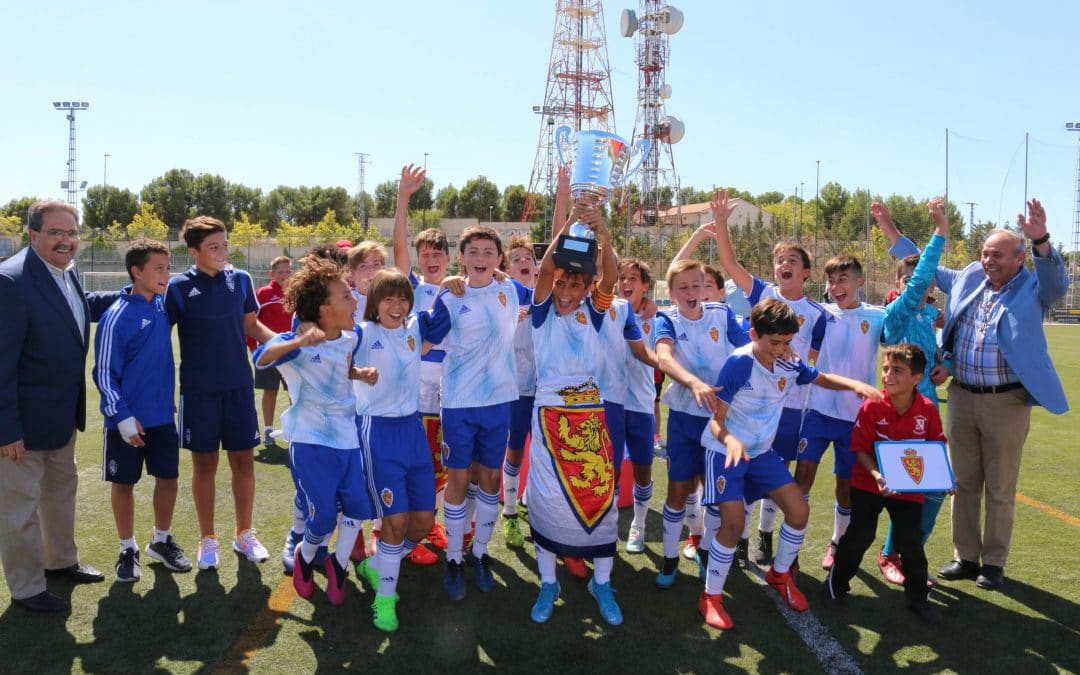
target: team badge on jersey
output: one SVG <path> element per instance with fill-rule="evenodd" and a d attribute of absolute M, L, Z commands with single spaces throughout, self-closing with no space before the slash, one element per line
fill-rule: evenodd
<path fill-rule="evenodd" d="M 415 338 L 411 335 L 410 334 L 407 338 L 407 344 L 410 351 L 415 351 Z"/>
<path fill-rule="evenodd" d="M 422 421 L 432 460 L 435 478 L 436 492 L 445 488 L 448 476 L 448 472 L 443 462 L 444 456 L 448 457 L 449 452 L 443 442 L 443 436 L 440 416 L 436 415 L 422 415 Z"/>
<path fill-rule="evenodd" d="M 916 484 L 920 484 L 924 473 L 924 458 L 918 454 L 916 450 L 909 448 L 904 450 L 904 455 L 901 459 L 902 464 L 906 472 Z"/>
<path fill-rule="evenodd" d="M 719 331 L 715 326 L 709 329 L 709 335 L 713 342 L 717 344 L 719 337 Z"/>
<path fill-rule="evenodd" d="M 726 478 L 723 476 L 719 476 L 716 481 L 716 490 L 718 495 L 722 495 L 726 488 Z"/>
<path fill-rule="evenodd" d="M 806 318 L 802 315 L 798 315 L 797 317 L 797 321 L 800 327 L 804 324 Z"/>
<path fill-rule="evenodd" d="M 503 307 L 507 307 L 507 298 L 504 292 L 500 291 L 497 296 L 499 301 Z"/>
<path fill-rule="evenodd" d="M 228 273 L 225 277 L 226 284 L 230 292 L 235 292 L 235 283 L 234 274 Z"/>
<path fill-rule="evenodd" d="M 864 335 L 868 332 L 870 325 L 868 321 L 867 320 L 863 320 L 860 325 L 861 330 Z"/>
<path fill-rule="evenodd" d="M 387 508 L 391 507 L 393 503 L 394 497 L 393 491 L 388 488 L 384 488 L 380 493 L 380 497 L 383 503 Z"/>
<path fill-rule="evenodd" d="M 616 311 L 613 307 L 609 309 L 609 314 L 612 321 L 616 320 Z"/>
<path fill-rule="evenodd" d="M 579 310 L 574 317 L 576 321 L 583 325 L 587 324 L 587 319 L 584 313 Z"/>
<path fill-rule="evenodd" d="M 777 383 L 778 389 L 781 393 L 785 390 L 787 383 L 787 377 L 780 377 Z"/>
<path fill-rule="evenodd" d="M 611 441 L 604 419 L 603 408 L 599 406 L 578 408 L 544 407 L 540 409 L 540 422 L 546 445 L 550 452 L 551 460 L 565 496 L 578 521 L 586 531 L 591 532 L 601 521 L 613 504 L 614 478 L 613 453 Z"/>
<path fill-rule="evenodd" d="M 647 335 L 651 333 L 651 325 L 648 323 L 643 323 L 642 328 L 643 332 Z"/>
<path fill-rule="evenodd" d="M 805 451 L 808 445 L 808 441 L 805 437 L 799 440 L 798 449 L 798 453 L 801 454 Z"/>
<path fill-rule="evenodd" d="M 918 434 L 926 434 L 926 417 L 919 415 L 921 416 L 915 416 L 913 419 L 915 423 L 915 427 L 914 431 Z"/>

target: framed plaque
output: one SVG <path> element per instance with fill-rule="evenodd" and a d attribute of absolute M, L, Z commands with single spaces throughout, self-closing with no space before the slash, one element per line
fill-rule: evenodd
<path fill-rule="evenodd" d="M 875 452 L 880 473 L 885 477 L 887 488 L 899 493 L 908 492 L 944 492 L 955 488 L 955 481 L 948 457 L 945 443 L 938 441 L 880 441 L 875 443 Z"/>

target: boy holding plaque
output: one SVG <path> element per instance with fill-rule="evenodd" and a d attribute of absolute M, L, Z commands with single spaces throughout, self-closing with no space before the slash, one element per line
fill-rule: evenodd
<path fill-rule="evenodd" d="M 928 602 L 927 567 L 920 525 L 924 496 L 917 492 L 894 493 L 880 471 L 875 454 L 875 441 L 880 440 L 945 442 L 941 421 L 934 403 L 917 391 L 918 382 L 922 379 L 927 360 L 923 350 L 909 342 L 883 348 L 882 381 L 885 399 L 865 401 L 859 410 L 851 440 L 851 448 L 856 458 L 851 480 L 851 523 L 838 544 L 833 566 L 823 588 L 823 599 L 826 605 L 834 606 L 849 592 L 851 579 L 857 571 L 863 556 L 874 541 L 879 515 L 883 509 L 889 512 L 895 545 L 905 563 L 904 586 L 909 608 L 926 623 L 935 624 L 940 621 L 940 613 Z M 921 472 L 921 463 L 910 469 Z"/>

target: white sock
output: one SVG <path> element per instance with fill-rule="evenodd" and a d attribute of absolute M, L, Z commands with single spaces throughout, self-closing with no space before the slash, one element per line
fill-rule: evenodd
<path fill-rule="evenodd" d="M 705 593 L 711 595 L 717 595 L 722 593 L 729 572 L 734 558 L 735 548 L 721 545 L 714 537 L 710 545 L 708 566 L 705 583 Z"/>
<path fill-rule="evenodd" d="M 520 465 L 515 465 L 510 463 L 509 459 L 505 459 L 503 467 L 503 515 L 508 516 L 513 516 L 517 515 L 517 503 L 520 474 Z"/>
<path fill-rule="evenodd" d="M 396 592 L 400 569 L 400 565 L 403 549 L 403 544 L 390 545 L 385 543 L 381 543 L 377 555 L 377 569 L 379 573 L 379 583 L 378 596 L 393 596 Z"/>
<path fill-rule="evenodd" d="M 773 532 L 779 511 L 774 501 L 768 498 L 761 499 L 759 526 L 759 531 L 769 533 Z"/>
<path fill-rule="evenodd" d="M 741 539 L 745 540 L 749 538 L 750 530 L 750 523 L 752 511 L 751 506 L 744 501 L 744 526 Z"/>
<path fill-rule="evenodd" d="M 373 530 L 377 531 L 381 531 L 382 519 L 380 518 L 376 518 L 373 522 Z"/>
<path fill-rule="evenodd" d="M 447 533 L 448 545 L 446 553 L 446 560 L 460 563 L 462 559 L 462 549 L 466 518 L 465 504 L 452 504 L 445 501 L 443 510 L 445 527 Z"/>
<path fill-rule="evenodd" d="M 475 557 L 480 558 L 487 553 L 488 545 L 492 537 L 495 522 L 498 516 L 499 506 L 499 495 L 495 493 L 487 493 L 478 489 L 476 516 L 476 531 L 472 546 L 472 552 Z"/>
<path fill-rule="evenodd" d="M 479 486 L 475 483 L 470 483 L 467 489 L 465 502 L 466 514 L 466 529 L 471 529 L 476 523 L 477 495 L 479 491 Z"/>
<path fill-rule="evenodd" d="M 711 543 L 715 538 L 722 521 L 719 506 L 715 505 L 710 505 L 705 507 L 703 515 L 704 524 L 702 538 L 699 545 L 699 549 L 708 547 L 711 552 Z"/>
<path fill-rule="evenodd" d="M 307 510 L 301 505 L 299 493 L 295 493 L 294 500 L 293 519 L 292 532 L 299 534 L 304 534 L 306 527 Z"/>
<path fill-rule="evenodd" d="M 342 568 L 347 569 L 350 561 L 350 556 L 358 536 L 362 536 L 361 529 L 361 521 L 344 515 L 339 521 L 335 555 L 339 564 Z"/>
<path fill-rule="evenodd" d="M 538 545 L 534 546 L 537 559 L 538 567 L 542 583 L 557 583 L 556 569 L 557 557 L 554 553 L 547 550 Z"/>
<path fill-rule="evenodd" d="M 783 573 L 788 572 L 792 563 L 798 554 L 801 548 L 805 534 L 805 528 L 798 530 L 792 528 L 785 522 L 780 528 L 779 541 L 773 565 L 774 572 Z"/>
<path fill-rule="evenodd" d="M 120 540 L 120 551 L 122 552 L 127 549 L 132 549 L 138 552 L 138 547 L 136 541 L 134 537 L 130 538 Z"/>
<path fill-rule="evenodd" d="M 677 511 L 673 511 L 669 506 L 665 504 L 663 510 L 663 549 L 665 558 L 674 558 L 679 555 L 678 551 L 679 539 L 681 535 L 685 513 L 684 509 Z"/>
<path fill-rule="evenodd" d="M 611 574 L 613 567 L 613 556 L 594 558 L 593 562 L 594 566 L 594 574 L 593 579 L 596 584 L 606 584 L 610 583 Z"/>
<path fill-rule="evenodd" d="M 838 543 L 848 527 L 851 519 L 851 508 L 842 506 L 836 502 L 834 512 L 834 528 L 831 543 Z"/>
<path fill-rule="evenodd" d="M 700 493 L 696 491 L 687 496 L 685 507 L 685 520 L 690 535 L 701 537 L 703 526 L 701 517 L 700 498 Z"/>
<path fill-rule="evenodd" d="M 651 480 L 647 485 L 643 486 L 634 483 L 634 491 L 633 518 L 632 525 L 644 531 L 650 502 L 653 495 L 654 484 Z"/>
<path fill-rule="evenodd" d="M 270 425 L 268 426 L 264 426 L 264 434 L 269 433 L 273 431 L 273 427 L 274 426 Z"/>
<path fill-rule="evenodd" d="M 166 542 L 171 535 L 171 529 L 160 530 L 154 527 L 152 533 L 152 543 L 162 543 Z"/>
<path fill-rule="evenodd" d="M 301 555 L 305 562 L 311 562 L 314 558 L 318 549 L 326 539 L 326 536 L 317 536 L 305 531 L 304 539 L 301 545 Z"/>

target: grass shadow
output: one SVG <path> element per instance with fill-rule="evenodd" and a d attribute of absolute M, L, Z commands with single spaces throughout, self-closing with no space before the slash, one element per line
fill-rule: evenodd
<path fill-rule="evenodd" d="M 14 670 L 32 670 L 39 673 L 60 672 L 72 672 L 78 652 L 75 636 L 67 629 L 67 622 L 73 618 L 66 614 L 52 614 L 33 612 L 12 603 L 0 616 L 0 653 L 7 657 L 3 660 Z M 55 583 L 48 589 L 53 593 L 71 602 L 73 586 L 69 583 Z"/>

